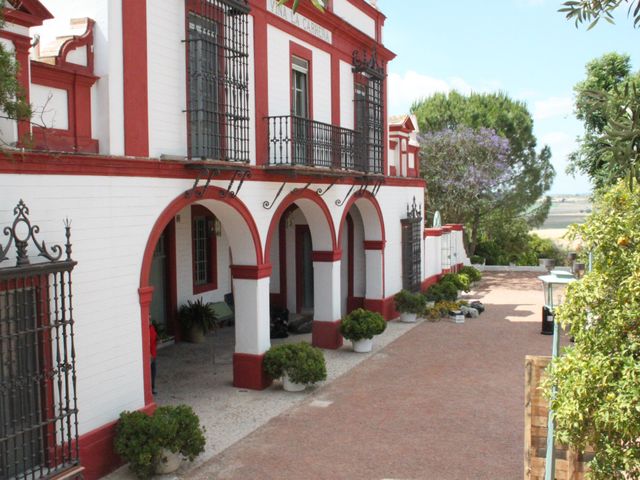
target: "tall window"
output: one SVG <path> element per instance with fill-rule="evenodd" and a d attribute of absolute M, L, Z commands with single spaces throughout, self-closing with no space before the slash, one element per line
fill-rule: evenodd
<path fill-rule="evenodd" d="M 295 164 L 299 164 L 306 165 L 310 164 L 310 156 L 311 150 L 309 142 L 310 137 L 309 111 L 309 62 L 296 56 L 292 56 L 291 63 L 292 67 L 291 78 L 292 97 L 291 101 L 292 113 L 292 134 L 293 146 L 292 157 Z"/>
<path fill-rule="evenodd" d="M 384 98 L 383 93 L 384 69 L 378 65 L 374 54 L 372 58 L 362 57 L 358 52 L 354 52 L 353 61 L 353 70 L 355 74 L 354 106 L 355 116 L 355 130 L 358 132 L 356 150 L 357 157 L 356 162 L 356 168 L 369 173 L 382 173 L 383 168 L 384 136 Z"/>
<path fill-rule="evenodd" d="M 249 162 L 248 35 L 248 4 L 246 0 L 186 0 L 188 11 L 187 23 L 188 79 L 189 157 L 196 158 Z"/>
<path fill-rule="evenodd" d="M 215 225 L 216 219 L 206 208 L 199 206 L 194 206 L 192 209 L 192 241 L 193 275 L 193 289 L 194 293 L 201 293 L 206 291 L 215 290 L 217 287 L 217 246 L 215 230 Z"/>

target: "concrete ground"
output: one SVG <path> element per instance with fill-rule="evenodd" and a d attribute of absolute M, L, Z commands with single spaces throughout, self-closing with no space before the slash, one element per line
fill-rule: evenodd
<path fill-rule="evenodd" d="M 479 319 L 467 319 L 465 324 L 420 322 L 415 328 L 392 321 L 380 339 L 389 345 L 365 356 L 349 352 L 347 347 L 335 352 L 326 352 L 331 377 L 325 384 L 305 394 L 285 394 L 278 383 L 265 392 L 243 392 L 224 384 L 215 389 L 177 377 L 169 383 L 179 383 L 180 389 L 165 400 L 161 389 L 159 403 L 193 403 L 216 440 L 203 459 L 194 464 L 184 464 L 177 477 L 187 479 L 350 479 L 431 479 L 436 480 L 477 479 L 506 480 L 523 478 L 524 380 L 524 358 L 526 354 L 549 355 L 552 338 L 540 335 L 540 312 L 543 294 L 537 274 L 491 272 L 468 297 L 482 300 L 488 309 Z M 112 478 L 127 478 L 122 470 Z M 192 364 L 199 371 L 208 367 Z"/>

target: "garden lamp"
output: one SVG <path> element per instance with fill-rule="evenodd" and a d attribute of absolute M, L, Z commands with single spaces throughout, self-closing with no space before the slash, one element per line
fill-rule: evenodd
<path fill-rule="evenodd" d="M 542 317 L 542 334 L 553 334 L 552 349 L 552 358 L 558 357 L 559 343 L 559 329 L 558 325 L 554 320 L 554 307 L 560 304 L 566 289 L 566 285 L 576 280 L 571 272 L 556 269 L 551 271 L 548 275 L 537 277 L 543 282 L 544 296 L 544 303 Z M 546 453 L 546 459 L 545 480 L 553 480 L 555 476 L 554 429 L 553 411 L 549 408 Z M 555 397 L 555 387 L 552 394 Z"/>

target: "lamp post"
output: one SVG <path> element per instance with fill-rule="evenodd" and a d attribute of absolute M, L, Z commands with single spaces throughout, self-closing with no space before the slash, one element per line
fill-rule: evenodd
<path fill-rule="evenodd" d="M 561 303 L 566 285 L 577 279 L 569 272 L 562 270 L 553 270 L 547 275 L 537 277 L 542 281 L 544 292 L 543 323 L 543 332 L 544 334 L 545 311 L 549 312 L 553 325 L 552 358 L 558 357 L 559 347 L 559 327 L 555 319 L 554 307 Z M 555 476 L 554 426 L 553 411 L 549 407 L 546 453 L 545 476 L 545 480 L 554 480 Z M 552 399 L 554 398 L 556 391 L 554 386 L 552 392 Z"/>

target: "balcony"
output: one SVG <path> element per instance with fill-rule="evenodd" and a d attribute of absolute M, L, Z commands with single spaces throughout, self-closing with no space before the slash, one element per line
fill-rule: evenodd
<path fill-rule="evenodd" d="M 370 149 L 360 132 L 300 117 L 290 115 L 267 117 L 268 127 L 268 165 L 278 167 L 303 167 L 341 171 L 345 173 L 354 172 L 376 175 L 382 174 L 382 161 L 370 161 L 368 153 Z"/>

